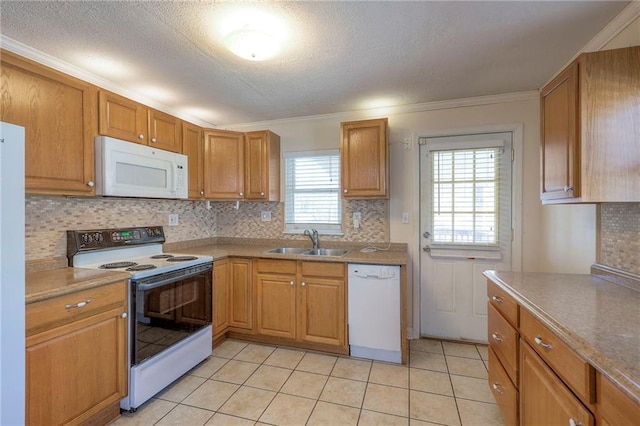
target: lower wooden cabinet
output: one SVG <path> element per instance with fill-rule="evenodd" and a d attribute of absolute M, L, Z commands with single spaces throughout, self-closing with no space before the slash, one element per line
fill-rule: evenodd
<path fill-rule="evenodd" d="M 521 339 L 520 347 L 521 357 L 520 410 L 521 425 L 571 425 L 594 426 L 594 416 L 531 348 L 525 341 Z"/>
<path fill-rule="evenodd" d="M 286 339 L 297 342 L 299 346 L 309 345 L 316 348 L 338 348 L 343 352 L 347 352 L 345 263 L 283 261 L 267 259 L 256 259 L 254 269 L 255 273 L 257 333 L 260 335 Z"/>
<path fill-rule="evenodd" d="M 214 261 L 213 302 L 213 339 L 216 343 L 230 330 L 238 332 L 253 332 L 253 296 L 251 258 L 231 258 Z"/>
<path fill-rule="evenodd" d="M 504 421 L 507 426 L 518 426 L 518 410 L 519 396 L 517 388 L 513 384 L 504 368 L 500 362 L 498 357 L 491 347 L 488 349 L 489 359 L 489 383 L 490 389 L 502 414 Z"/>
<path fill-rule="evenodd" d="M 596 386 L 598 399 L 596 410 L 596 424 L 599 426 L 636 426 L 640 420 L 640 404 L 636 403 L 613 384 L 609 379 L 598 373 L 596 377 Z"/>
<path fill-rule="evenodd" d="M 26 308 L 26 424 L 31 425 L 86 424 L 127 395 L 127 321 L 126 317 L 127 307 L 126 282 L 121 282 L 89 290 L 30 304 Z M 116 406 L 116 416 L 120 413 Z M 107 423 L 112 419 L 104 419 Z"/>

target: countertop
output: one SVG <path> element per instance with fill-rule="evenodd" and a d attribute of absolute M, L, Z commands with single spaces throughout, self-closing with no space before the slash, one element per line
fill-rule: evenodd
<path fill-rule="evenodd" d="M 350 250 L 346 255 L 339 257 L 282 254 L 271 254 L 265 252 L 273 248 L 283 246 L 301 246 L 297 244 L 280 240 L 260 240 L 228 239 L 234 242 L 208 243 L 201 245 L 202 241 L 175 243 L 165 247 L 165 252 L 179 252 L 184 254 L 203 255 L 213 256 L 214 261 L 231 256 L 244 257 L 255 257 L 330 262 L 361 263 L 395 265 L 407 265 L 407 255 L 406 244 L 392 244 L 390 250 L 381 250 L 371 253 L 363 253 L 359 250 L 364 245 L 348 244 L 331 245 Z M 130 274 L 126 272 L 97 270 L 68 267 L 60 267 L 60 259 L 46 260 L 39 262 L 28 261 L 25 287 L 27 304 L 123 280 L 129 279 Z M 49 265 L 55 269 L 43 269 Z"/>
<path fill-rule="evenodd" d="M 632 398 L 640 404 L 640 292 L 590 275 L 538 273 L 525 273 L 486 271 L 484 274 L 511 295 L 521 306 L 532 313 L 554 332 L 580 356 L 615 383 Z"/>
<path fill-rule="evenodd" d="M 113 283 L 129 279 L 130 274 L 126 272 L 96 270 L 88 269 L 66 267 L 62 268 L 27 273 L 25 282 L 26 298 L 26 304 L 32 303 L 43 300 Z"/>
<path fill-rule="evenodd" d="M 267 250 L 282 246 L 295 247 L 298 245 L 271 243 L 269 244 L 213 244 L 187 248 L 182 248 L 175 250 L 185 254 L 202 255 L 207 255 L 212 256 L 215 260 L 231 256 L 236 257 L 256 257 L 278 259 L 300 260 L 326 262 L 360 263 L 394 265 L 406 265 L 407 261 L 407 250 L 388 250 L 384 251 L 380 250 L 370 253 L 362 253 L 359 248 L 350 249 L 346 247 L 338 247 L 350 250 L 343 256 L 338 257 L 330 256 L 318 256 L 304 255 L 267 253 Z M 337 246 L 330 246 L 333 248 Z"/>

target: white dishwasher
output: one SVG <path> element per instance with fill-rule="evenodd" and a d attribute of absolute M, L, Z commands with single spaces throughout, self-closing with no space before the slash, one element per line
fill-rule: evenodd
<path fill-rule="evenodd" d="M 348 264 L 348 315 L 350 356 L 393 362 L 401 364 L 400 266 L 385 265 Z"/>

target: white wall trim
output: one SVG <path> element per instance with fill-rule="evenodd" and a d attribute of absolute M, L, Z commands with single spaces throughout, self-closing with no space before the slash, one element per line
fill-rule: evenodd
<path fill-rule="evenodd" d="M 132 91 L 99 76 L 54 57 L 10 38 L 0 34 L 0 47 L 23 57 L 79 79 L 115 93 L 145 105 L 177 117 L 197 125 L 204 127 L 217 127 L 213 124 L 176 110 L 168 105 L 159 102 L 134 91 Z"/>
<path fill-rule="evenodd" d="M 299 122 L 306 122 L 316 120 L 326 120 L 337 119 L 341 120 L 358 119 L 363 118 L 363 113 L 370 117 L 379 116 L 387 116 L 410 113 L 419 112 L 485 105 L 535 100 L 539 100 L 539 93 L 536 89 L 531 91 L 515 92 L 511 93 L 473 97 L 406 105 L 382 108 L 342 112 L 329 114 L 288 118 L 247 123 L 240 123 L 220 125 L 218 127 L 224 129 L 232 129 L 279 124 L 287 124 Z"/>
<path fill-rule="evenodd" d="M 490 133 L 511 132 L 513 137 L 512 144 L 515 154 L 512 166 L 512 227 L 514 231 L 514 236 L 511 247 L 511 271 L 522 272 L 522 240 L 523 171 L 524 133 L 524 123 L 512 123 L 510 124 L 479 126 L 443 129 L 431 131 L 418 131 L 414 133 L 414 140 L 415 144 L 422 137 L 432 137 L 451 136 L 480 133 Z M 416 255 L 412 256 L 413 266 L 413 317 L 412 332 L 417 331 L 415 339 L 420 336 L 421 276 L 421 229 L 419 229 L 420 217 L 420 202 L 416 202 L 414 206 L 413 216 L 416 218 L 413 233 L 416 239 L 413 244 Z M 415 190 L 414 199 L 420 200 L 420 172 L 419 155 L 415 155 L 414 160 L 414 186 Z M 408 249 L 411 250 L 411 242 Z"/>
<path fill-rule="evenodd" d="M 595 52 L 601 49 L 616 36 L 621 32 L 634 20 L 640 16 L 640 1 L 632 1 L 625 9 L 616 16 L 595 36 L 581 49 L 572 57 L 555 73 L 544 83 L 542 87 L 546 86 L 550 82 L 563 70 L 577 58 L 581 54 L 585 52 Z"/>

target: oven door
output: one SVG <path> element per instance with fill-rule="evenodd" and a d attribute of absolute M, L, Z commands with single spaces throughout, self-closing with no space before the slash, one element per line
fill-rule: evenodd
<path fill-rule="evenodd" d="M 210 263 L 139 280 L 132 280 L 132 312 L 136 314 L 131 320 L 131 365 L 136 365 L 160 353 L 212 323 L 212 267 Z"/>

